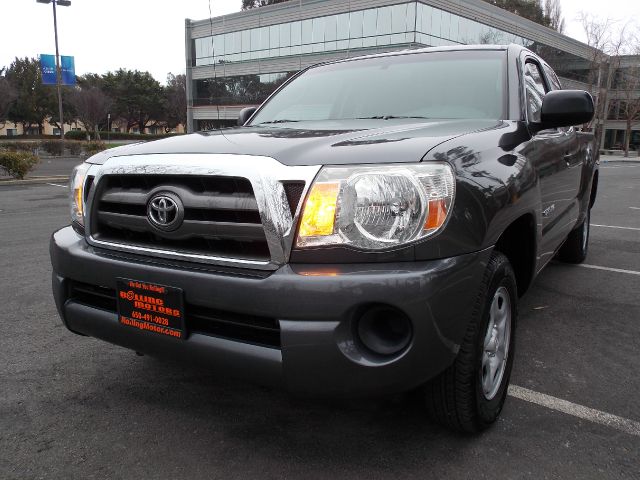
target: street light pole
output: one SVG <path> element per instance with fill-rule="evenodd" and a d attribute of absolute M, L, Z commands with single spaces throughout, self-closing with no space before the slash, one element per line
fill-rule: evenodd
<path fill-rule="evenodd" d="M 70 6 L 71 2 L 68 0 L 37 0 L 38 3 L 52 3 L 53 7 L 54 30 L 56 55 L 56 82 L 59 114 L 60 130 L 60 140 L 64 141 L 64 125 L 62 99 L 61 82 L 61 69 L 58 43 L 57 22 L 57 18 L 56 5 L 66 6 Z"/>
<path fill-rule="evenodd" d="M 58 101 L 59 114 L 60 124 L 60 140 L 63 141 L 64 139 L 64 129 L 63 108 L 62 104 L 61 81 L 61 73 L 59 51 L 58 43 L 57 24 L 57 20 L 56 7 L 57 1 L 53 0 L 52 3 L 53 7 L 54 29 L 55 38 L 56 58 L 56 81 Z"/>

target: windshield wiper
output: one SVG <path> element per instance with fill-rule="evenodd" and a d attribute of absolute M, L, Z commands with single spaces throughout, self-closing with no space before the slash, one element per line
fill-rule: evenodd
<path fill-rule="evenodd" d="M 395 119 L 426 119 L 429 117 L 419 116 L 405 116 L 385 115 L 377 115 L 379 116 L 361 117 L 356 118 L 359 119 L 380 119 L 384 120 Z"/>
<path fill-rule="evenodd" d="M 265 124 L 269 124 L 284 123 L 298 122 L 299 120 L 280 119 L 276 119 L 276 120 L 267 121 L 263 122 L 261 122 L 257 125 Z"/>

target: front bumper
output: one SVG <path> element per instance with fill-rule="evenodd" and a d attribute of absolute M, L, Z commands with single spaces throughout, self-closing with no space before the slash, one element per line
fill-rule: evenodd
<path fill-rule="evenodd" d="M 252 277 L 190 265 L 170 265 L 158 259 L 128 257 L 89 246 L 70 226 L 53 233 L 50 246 L 53 269 L 53 292 L 60 315 L 68 329 L 148 354 L 178 358 L 205 365 L 222 375 L 230 375 L 269 385 L 280 385 L 294 392 L 331 396 L 392 393 L 409 390 L 441 372 L 453 361 L 466 330 L 491 250 L 486 250 L 451 258 L 420 262 L 324 265 L 296 264 L 286 265 L 267 276 Z M 279 349 L 195 332 L 188 335 L 183 341 L 121 325 L 116 312 L 86 305 L 70 298 L 68 284 L 78 282 L 114 289 L 118 276 L 183 288 L 186 303 L 237 314 L 265 316 L 277 319 L 280 329 Z M 411 343 L 403 353 L 391 359 L 374 358 L 354 342 L 352 324 L 358 312 L 372 304 L 385 304 L 401 309 L 412 321 L 413 335 Z"/>

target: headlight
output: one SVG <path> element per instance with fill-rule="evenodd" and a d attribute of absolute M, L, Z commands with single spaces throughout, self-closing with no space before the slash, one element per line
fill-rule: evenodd
<path fill-rule="evenodd" d="M 83 163 L 74 168 L 70 177 L 70 210 L 72 222 L 84 226 L 84 187 L 86 178 L 86 174 L 91 164 Z"/>
<path fill-rule="evenodd" d="M 435 233 L 443 227 L 450 213 L 454 197 L 454 175 L 451 167 L 446 163 L 430 162 L 414 165 L 400 165 L 332 167 L 323 168 L 314 182 L 307 196 L 300 221 L 296 243 L 298 248 L 337 245 L 347 245 L 363 249 L 384 249 L 408 243 Z"/>

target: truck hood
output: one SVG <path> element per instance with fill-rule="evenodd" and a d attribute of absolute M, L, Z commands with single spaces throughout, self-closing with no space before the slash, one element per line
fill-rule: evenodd
<path fill-rule="evenodd" d="M 233 154 L 254 155 L 271 157 L 286 165 L 332 165 L 367 163 L 399 163 L 420 161 L 429 150 L 447 140 L 476 131 L 495 129 L 503 126 L 503 122 L 494 120 L 425 120 L 397 119 L 393 120 L 355 120 L 287 123 L 264 126 L 238 127 L 179 136 L 156 141 L 125 145 L 104 151 L 90 158 L 88 162 L 100 164 L 113 157 L 135 155 L 160 154 Z"/>

